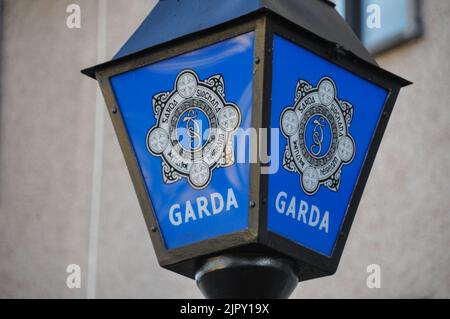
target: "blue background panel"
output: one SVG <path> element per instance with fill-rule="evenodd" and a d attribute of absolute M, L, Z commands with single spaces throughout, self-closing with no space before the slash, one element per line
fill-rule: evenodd
<path fill-rule="evenodd" d="M 242 114 L 241 128 L 248 129 L 251 125 L 251 119 L 253 76 L 254 33 L 251 32 L 220 43 L 116 76 L 110 80 L 117 100 L 153 206 L 167 248 L 172 249 L 246 229 L 248 224 L 249 163 L 235 164 L 230 167 L 213 170 L 211 183 L 204 190 L 194 190 L 185 178 L 173 184 L 164 184 L 162 173 L 162 159 L 149 153 L 146 144 L 147 131 L 156 124 L 152 106 L 152 98 L 156 93 L 172 91 L 178 74 L 183 70 L 190 69 L 196 72 L 201 82 L 216 74 L 221 74 L 225 82 L 225 101 L 237 104 Z M 239 207 L 216 215 L 209 216 L 176 226 L 169 221 L 169 211 L 173 204 L 180 204 L 182 212 L 186 207 L 186 202 L 190 201 L 196 211 L 196 199 L 203 196 L 209 199 L 212 193 L 220 193 L 226 202 L 227 191 L 233 189 Z"/>
<path fill-rule="evenodd" d="M 349 131 L 355 142 L 356 148 L 356 153 L 352 163 L 342 166 L 342 174 L 339 192 L 333 192 L 322 184 L 315 195 L 308 195 L 302 190 L 300 182 L 301 176 L 297 173 L 288 171 L 281 167 L 277 174 L 269 175 L 269 198 L 268 229 L 277 234 L 305 247 L 327 256 L 331 256 L 361 170 L 388 95 L 387 91 L 348 71 L 279 36 L 275 36 L 274 43 L 273 84 L 271 119 L 272 128 L 280 126 L 280 118 L 283 110 L 294 105 L 294 100 L 296 87 L 298 80 L 305 80 L 315 88 L 323 77 L 331 77 L 337 86 L 337 98 L 348 102 L 353 105 L 353 118 Z M 293 196 L 296 200 L 296 210 L 308 208 L 308 217 L 312 209 L 315 216 L 319 210 L 322 219 L 327 211 L 329 215 L 328 232 L 319 228 L 321 221 L 316 227 L 309 226 L 309 219 L 304 223 L 302 217 L 300 221 L 277 211 L 276 200 L 280 193 L 285 193 L 286 197 L 282 197 L 287 208 L 291 202 Z M 279 145 L 280 149 L 280 164 L 288 140 L 280 133 Z"/>

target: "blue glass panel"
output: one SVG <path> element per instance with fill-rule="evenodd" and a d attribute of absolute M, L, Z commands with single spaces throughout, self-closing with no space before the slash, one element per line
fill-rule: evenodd
<path fill-rule="evenodd" d="M 269 176 L 269 196 L 268 229 L 298 244 L 327 256 L 331 256 L 354 190 L 389 92 L 291 42 L 276 35 L 274 42 L 273 87 L 271 118 L 271 127 L 281 127 L 281 133 L 278 141 L 282 166 L 277 173 Z"/>
<path fill-rule="evenodd" d="M 246 229 L 248 224 L 249 163 L 236 163 L 234 146 L 229 143 L 238 127 L 248 129 L 251 125 L 254 41 L 253 32 L 199 50 L 150 65 L 113 77 L 111 81 L 128 133 L 149 193 L 166 246 L 171 249 Z"/>

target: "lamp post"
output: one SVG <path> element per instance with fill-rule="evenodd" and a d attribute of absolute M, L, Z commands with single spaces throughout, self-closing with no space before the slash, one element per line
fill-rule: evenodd
<path fill-rule="evenodd" d="M 194 279 L 207 298 L 288 298 L 298 282 L 335 274 L 350 228 L 385 129 L 400 89 L 409 82 L 379 67 L 329 1 L 319 0 L 226 0 L 169 0 L 160 2 L 112 60 L 82 71 L 99 82 L 139 200 L 158 260 L 162 267 Z M 243 144 L 255 148 L 270 144 L 271 165 L 279 163 L 274 170 L 260 157 L 253 163 L 238 154 Z M 255 131 L 260 139 L 241 140 Z M 261 134 L 261 128 L 272 129 L 276 134 Z"/>

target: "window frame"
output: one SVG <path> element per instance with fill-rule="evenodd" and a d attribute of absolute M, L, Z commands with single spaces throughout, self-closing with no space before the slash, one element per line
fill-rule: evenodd
<path fill-rule="evenodd" d="M 367 13 L 365 8 L 363 6 L 362 0 L 345 0 L 345 18 L 356 34 L 370 53 L 374 55 L 377 55 L 396 48 L 421 37 L 424 32 L 423 20 L 422 16 L 423 10 L 423 5 L 422 0 L 408 0 L 413 2 L 412 6 L 414 17 L 413 16 L 414 24 L 411 30 L 406 30 L 391 38 L 387 38 L 383 43 L 371 49 L 367 47 L 367 45 L 364 41 L 362 32 Z"/>

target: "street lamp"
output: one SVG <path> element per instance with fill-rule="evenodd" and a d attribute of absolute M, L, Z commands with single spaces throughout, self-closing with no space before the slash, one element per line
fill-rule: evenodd
<path fill-rule="evenodd" d="M 385 129 L 401 87 L 406 86 L 409 82 L 379 67 L 329 1 L 321 0 L 244 0 L 169 0 L 160 2 L 112 60 L 82 71 L 99 82 L 131 176 L 160 266 L 194 279 L 206 297 L 289 297 L 297 282 L 335 274 L 348 234 Z M 250 148 L 270 145 L 271 161 L 280 164 L 276 169 L 269 169 L 261 156 L 254 162 L 238 154 L 243 145 Z M 275 134 L 264 134 L 266 141 L 261 142 L 262 128 L 270 128 Z M 260 139 L 238 139 L 250 137 L 255 128 Z"/>

